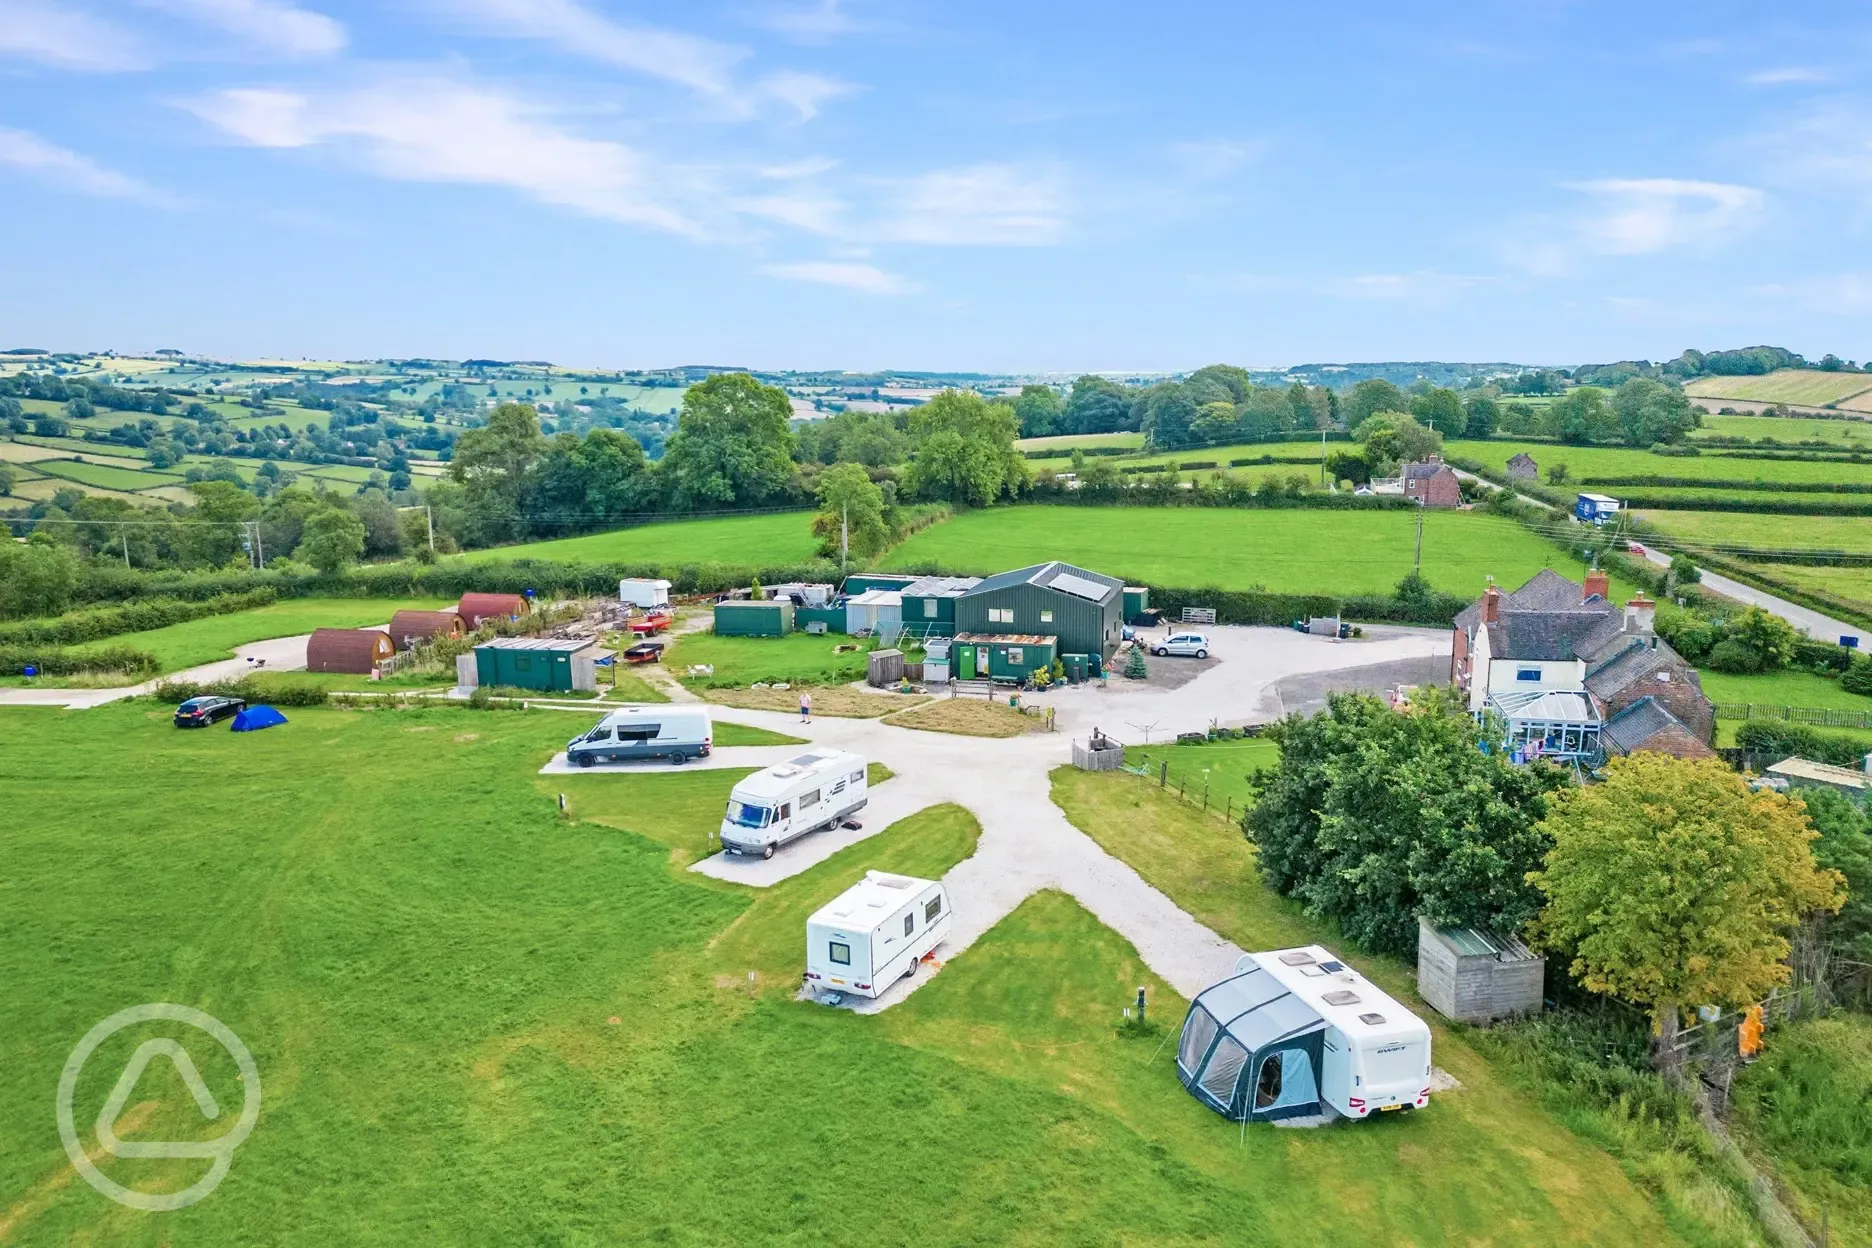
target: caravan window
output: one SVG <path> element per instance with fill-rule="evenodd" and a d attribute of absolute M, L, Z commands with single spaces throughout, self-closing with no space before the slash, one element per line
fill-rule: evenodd
<path fill-rule="evenodd" d="M 801 795 L 798 799 L 798 804 L 801 810 L 817 805 L 821 800 L 821 790 L 812 790 Z"/>
<path fill-rule="evenodd" d="M 934 922 L 942 910 L 942 898 L 939 894 L 929 900 L 925 907 L 925 920 L 926 924 Z"/>
<path fill-rule="evenodd" d="M 851 774 L 850 780 L 853 784 L 857 784 L 865 780 L 865 772 L 861 770 Z"/>
<path fill-rule="evenodd" d="M 617 732 L 618 740 L 641 742 L 655 739 L 660 731 L 660 725 L 656 724 L 632 723 L 619 726 Z"/>
<path fill-rule="evenodd" d="M 904 935 L 908 936 L 912 934 L 914 929 L 914 912 L 904 915 Z"/>
<path fill-rule="evenodd" d="M 829 953 L 830 961 L 836 964 L 849 966 L 851 962 L 851 947 L 847 943 L 832 940 L 829 944 Z"/>

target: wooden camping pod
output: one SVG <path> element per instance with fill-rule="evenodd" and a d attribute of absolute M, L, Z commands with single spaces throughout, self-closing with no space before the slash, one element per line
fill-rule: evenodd
<path fill-rule="evenodd" d="M 388 631 L 395 647 L 399 652 L 441 638 L 460 638 L 469 630 L 460 614 L 452 609 L 431 611 L 406 609 L 397 611 L 392 618 Z"/>
<path fill-rule="evenodd" d="M 369 674 L 379 662 L 392 656 L 395 650 L 389 633 L 379 629 L 353 629 L 321 628 L 315 630 L 308 641 L 306 669 L 311 672 L 324 672 L 354 674 Z"/>
<path fill-rule="evenodd" d="M 477 629 L 490 620 L 503 620 L 530 612 L 530 602 L 520 594 L 469 592 L 462 595 L 456 610 L 468 629 Z"/>

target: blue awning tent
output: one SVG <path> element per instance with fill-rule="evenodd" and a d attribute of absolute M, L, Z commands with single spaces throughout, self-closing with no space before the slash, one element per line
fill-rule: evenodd
<path fill-rule="evenodd" d="M 1230 1120 L 1268 1121 L 1320 1113 L 1319 1077 L 1326 1020 L 1261 967 L 1253 966 L 1215 984 L 1197 996 L 1187 1014 L 1179 1042 L 1177 1061 L 1179 1079 L 1196 1098 Z"/>
<path fill-rule="evenodd" d="M 253 731 L 288 723 L 286 717 L 276 709 L 267 705 L 255 705 L 239 711 L 231 722 L 231 731 L 238 732 Z"/>

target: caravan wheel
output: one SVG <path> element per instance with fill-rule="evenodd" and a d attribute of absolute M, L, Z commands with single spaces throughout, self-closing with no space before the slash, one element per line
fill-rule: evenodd
<path fill-rule="evenodd" d="M 920 958 L 913 958 L 903 977 L 909 978 L 915 975 L 920 964 Z"/>

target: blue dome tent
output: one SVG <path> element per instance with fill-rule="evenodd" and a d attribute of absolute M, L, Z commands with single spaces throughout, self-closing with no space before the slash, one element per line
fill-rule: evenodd
<path fill-rule="evenodd" d="M 1323 1037 L 1328 1025 L 1323 1017 L 1266 970 L 1244 958 L 1247 968 L 1201 992 L 1190 1006 L 1179 1041 L 1177 1064 L 1179 1079 L 1196 1098 L 1230 1120 L 1270 1121 L 1321 1113 L 1320 1076 Z"/>
<path fill-rule="evenodd" d="M 255 705 L 238 712 L 231 723 L 231 731 L 238 732 L 254 731 L 288 723 L 286 717 L 276 709 L 267 705 Z"/>

